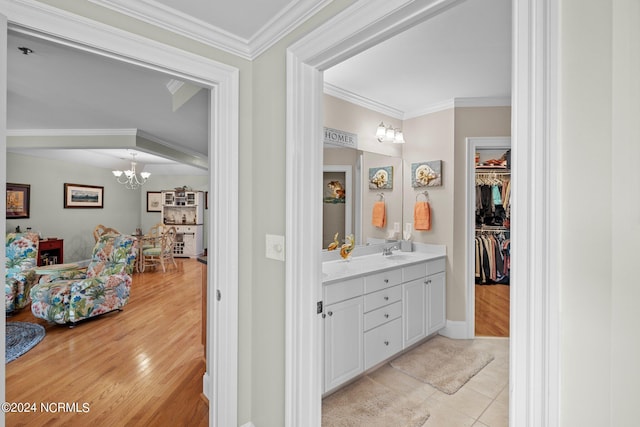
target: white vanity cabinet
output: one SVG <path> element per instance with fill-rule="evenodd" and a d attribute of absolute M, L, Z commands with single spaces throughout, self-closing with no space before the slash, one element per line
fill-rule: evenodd
<path fill-rule="evenodd" d="M 400 353 L 404 349 L 420 341 L 445 326 L 445 257 L 412 263 L 365 274 L 361 273 L 358 277 L 332 281 L 323 285 L 324 371 L 324 393 L 331 391 L 353 378 Z"/>
<path fill-rule="evenodd" d="M 403 268 L 403 349 L 408 347 L 443 328 L 446 322 L 446 290 L 445 259 L 441 258 Z"/>
<path fill-rule="evenodd" d="M 334 388 L 364 371 L 363 345 L 364 319 L 363 278 L 357 278 L 324 286 L 324 311 L 323 315 L 324 321 L 324 390 L 326 391 Z"/>

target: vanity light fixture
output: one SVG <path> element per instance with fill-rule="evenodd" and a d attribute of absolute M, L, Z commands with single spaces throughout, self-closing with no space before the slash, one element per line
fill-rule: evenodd
<path fill-rule="evenodd" d="M 131 169 L 123 171 L 117 170 L 112 171 L 113 175 L 115 176 L 118 183 L 123 184 L 125 188 L 133 190 L 138 188 L 142 186 L 147 181 L 151 174 L 148 172 L 141 172 L 139 178 L 136 172 L 136 166 L 135 157 L 138 153 L 131 153 L 132 157 L 131 165 Z"/>
<path fill-rule="evenodd" d="M 386 126 L 382 121 L 377 129 L 376 136 L 379 142 L 405 143 L 402 131 L 396 128 L 390 126 Z"/>

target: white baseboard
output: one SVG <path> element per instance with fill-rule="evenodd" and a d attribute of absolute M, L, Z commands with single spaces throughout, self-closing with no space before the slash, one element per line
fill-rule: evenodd
<path fill-rule="evenodd" d="M 249 422 L 244 424 L 240 427 L 255 427 L 255 426 L 252 422 Z"/>
<path fill-rule="evenodd" d="M 209 374 L 205 372 L 202 379 L 203 383 L 203 394 L 211 403 L 211 397 L 210 397 L 208 392 L 210 389 L 210 376 Z"/>
<path fill-rule="evenodd" d="M 466 321 L 453 321 L 447 320 L 445 328 L 439 331 L 439 334 L 452 339 L 468 339 L 474 337 L 469 337 L 467 333 L 468 329 Z"/>

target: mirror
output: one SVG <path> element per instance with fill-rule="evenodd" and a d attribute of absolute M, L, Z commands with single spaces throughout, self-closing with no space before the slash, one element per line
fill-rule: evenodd
<path fill-rule="evenodd" d="M 395 223 L 400 229 L 402 225 L 403 193 L 403 163 L 401 158 L 367 151 L 326 145 L 324 149 L 323 212 L 323 250 L 333 242 L 337 232 L 340 245 L 347 234 L 353 234 L 358 245 L 382 242 L 386 239 L 395 239 L 399 237 L 394 228 Z M 373 225 L 373 211 L 377 202 L 384 202 L 384 226 Z"/>

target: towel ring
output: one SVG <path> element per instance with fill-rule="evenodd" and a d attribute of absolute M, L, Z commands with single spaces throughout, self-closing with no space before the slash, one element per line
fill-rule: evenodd
<path fill-rule="evenodd" d="M 419 193 L 416 195 L 416 202 L 417 202 L 420 196 L 423 195 L 428 203 L 429 199 L 429 196 L 428 191 L 424 191 Z"/>
<path fill-rule="evenodd" d="M 384 201 L 384 193 L 377 193 L 378 198 L 379 197 L 378 201 Z"/>

